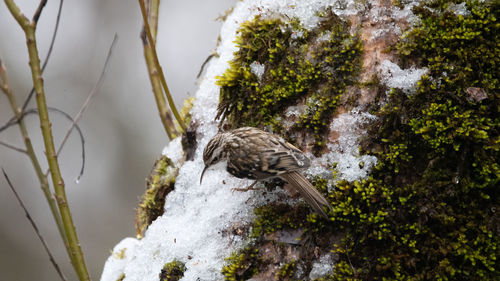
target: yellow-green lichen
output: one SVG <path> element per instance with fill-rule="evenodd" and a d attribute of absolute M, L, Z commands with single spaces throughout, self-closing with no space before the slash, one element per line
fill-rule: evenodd
<path fill-rule="evenodd" d="M 289 136 L 296 130 L 304 130 L 312 134 L 316 139 L 315 148 L 322 148 L 325 144 L 324 139 L 327 128 L 340 99 L 347 86 L 354 84 L 360 65 L 361 44 L 357 36 L 352 36 L 348 30 L 348 25 L 332 13 L 324 13 L 319 26 L 312 30 L 306 30 L 295 20 L 286 23 L 279 19 L 263 19 L 257 16 L 254 20 L 242 23 L 236 43 L 239 49 L 235 53 L 235 57 L 230 63 L 230 68 L 218 79 L 217 84 L 221 87 L 220 102 L 217 116 L 233 127 L 248 126 L 260 127 L 271 126 L 274 132 Z M 288 107 L 299 104 L 306 104 L 294 127 L 283 131 L 282 119 L 287 117 L 285 112 Z M 255 70 L 256 65 L 261 68 L 261 73 Z"/>
<path fill-rule="evenodd" d="M 176 281 L 180 280 L 183 276 L 186 269 L 184 263 L 176 260 L 172 261 L 172 262 L 165 264 L 160 273 L 159 276 L 160 281 Z"/>

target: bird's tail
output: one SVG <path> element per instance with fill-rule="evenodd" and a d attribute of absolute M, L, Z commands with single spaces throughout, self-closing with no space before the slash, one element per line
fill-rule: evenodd
<path fill-rule="evenodd" d="M 323 196 L 301 173 L 294 171 L 279 175 L 284 179 L 295 187 L 310 206 L 319 214 L 326 218 L 328 218 L 324 207 L 331 210 L 331 206 L 327 200 Z"/>

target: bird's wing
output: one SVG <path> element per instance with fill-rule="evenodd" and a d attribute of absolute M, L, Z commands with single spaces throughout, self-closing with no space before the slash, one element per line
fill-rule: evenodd
<path fill-rule="evenodd" d="M 276 135 L 251 127 L 242 127 L 232 131 L 232 135 L 238 140 L 240 145 L 234 148 L 230 147 L 229 159 L 227 169 L 232 174 L 239 177 L 255 179 L 259 180 L 278 176 L 289 171 L 294 171 L 306 168 L 310 166 L 310 160 L 297 148 L 280 137 Z M 251 166 L 240 167 L 243 163 Z"/>
<path fill-rule="evenodd" d="M 306 168 L 310 166 L 310 160 L 305 156 L 303 152 L 291 144 L 278 137 L 271 135 L 268 139 L 269 145 L 267 145 L 267 149 L 260 151 L 260 156 L 261 166 L 267 169 L 272 174 L 279 175 L 285 172 L 298 170 Z"/>

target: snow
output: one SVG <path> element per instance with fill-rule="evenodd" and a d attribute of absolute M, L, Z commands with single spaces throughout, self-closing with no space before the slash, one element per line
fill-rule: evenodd
<path fill-rule="evenodd" d="M 360 1 L 338 0 L 313 0 L 309 1 L 293 0 L 245 0 L 237 3 L 233 11 L 222 26 L 220 34 L 221 41 L 217 51 L 219 57 L 212 60 L 198 89 L 191 113 L 193 122 L 199 125 L 197 129 L 197 147 L 192 161 L 188 161 L 181 165 L 182 159 L 181 139 L 178 138 L 170 142 L 163 151 L 179 168 L 174 190 L 167 195 L 165 206 L 165 213 L 151 224 L 142 239 L 126 238 L 116 245 L 103 270 L 101 281 L 116 281 L 123 273 L 126 281 L 151 281 L 159 279 L 159 274 L 164 265 L 174 260 L 184 262 L 187 269 L 182 280 L 187 281 L 201 280 L 206 281 L 223 279 L 221 272 L 225 257 L 242 246 L 244 242 L 241 237 L 226 230 L 236 221 L 244 225 L 251 222 L 254 218 L 253 209 L 269 200 L 274 200 L 284 192 L 279 190 L 274 193 L 264 193 L 264 191 L 232 192 L 232 188 L 249 186 L 251 181 L 238 179 L 229 175 L 221 166 L 214 166 L 206 172 L 201 185 L 198 179 L 204 167 L 202 159 L 203 148 L 218 131 L 218 122 L 214 120 L 218 105 L 220 88 L 215 83 L 215 77 L 223 74 L 229 66 L 236 50 L 235 41 L 240 24 L 263 13 L 265 17 L 298 18 L 306 29 L 313 29 L 319 21 L 318 13 L 329 7 L 337 14 L 342 17 L 356 14 L 365 9 Z M 376 117 L 357 109 L 336 116 L 329 129 L 338 134 L 337 142 L 328 144 L 329 152 L 319 158 L 311 157 L 312 165 L 306 172 L 309 176 L 318 175 L 332 179 L 331 167 L 327 164 L 336 163 L 337 179 L 352 181 L 367 177 L 377 160 L 374 156 L 359 154 L 360 136 L 366 133 L 366 128 Z M 380 73 L 383 82 L 390 87 L 397 87 L 410 92 L 425 70 L 419 69 L 402 70 L 395 64 L 389 61 L 383 61 Z M 333 265 L 332 259 L 326 256 L 313 266 L 312 276 L 319 276 Z M 264 70 L 263 66 L 254 64 L 251 71 L 259 77 Z M 301 112 L 302 108 L 292 107 L 286 115 L 294 116 Z"/>
<path fill-rule="evenodd" d="M 408 1 L 404 4 L 404 8 L 402 9 L 395 7 L 392 10 L 390 16 L 396 20 L 401 20 L 407 21 L 412 25 L 413 25 L 419 22 L 419 18 L 412 11 L 413 7 L 421 3 L 421 1 L 420 0 L 417 0 L 413 1 Z M 370 0 L 373 1 L 377 1 L 375 0 Z"/>
<path fill-rule="evenodd" d="M 428 69 L 426 68 L 421 68 L 421 69 L 413 67 L 403 70 L 396 64 L 388 60 L 384 60 L 381 64 L 379 69 L 382 82 L 390 88 L 395 88 L 403 90 L 405 93 L 410 94 L 415 92 L 417 82 L 421 79 L 421 76 L 427 73 Z"/>
<path fill-rule="evenodd" d="M 320 257 L 319 261 L 314 263 L 313 262 L 312 269 L 309 274 L 309 278 L 312 280 L 316 278 L 319 278 L 329 273 L 334 269 L 332 267 L 333 261 L 331 252 Z"/>
<path fill-rule="evenodd" d="M 260 81 L 265 71 L 265 65 L 262 64 L 256 61 L 255 61 L 250 64 L 250 69 L 253 74 L 257 76 L 258 80 Z"/>
<path fill-rule="evenodd" d="M 166 156 L 171 160 L 175 167 L 175 168 L 179 168 L 182 162 L 183 156 L 183 151 L 182 146 L 181 139 L 180 137 L 171 141 L 164 149 L 162 153 L 162 154 Z M 168 167 L 167 169 L 169 168 L 174 169 L 173 167 Z M 166 173 L 169 173 L 168 169 Z"/>
<path fill-rule="evenodd" d="M 139 241 L 133 238 L 125 238 L 114 247 L 112 254 L 108 259 L 105 266 L 104 272 L 101 279 L 110 280 L 118 280 L 123 273 L 126 266 L 131 262 L 135 248 Z"/>
<path fill-rule="evenodd" d="M 357 13 L 362 12 L 366 9 L 365 8 L 363 1 L 349 0 L 339 0 L 335 1 L 330 1 L 332 6 L 332 11 L 337 15 L 341 17 L 347 17 L 349 16 L 359 14 Z"/>
<path fill-rule="evenodd" d="M 332 167 L 328 167 L 329 164 L 336 163 L 335 170 L 337 174 L 335 180 L 346 180 L 350 182 L 366 178 L 369 174 L 373 166 L 378 162 L 375 156 L 359 154 L 359 145 L 360 137 L 366 133 L 366 126 L 376 119 L 376 117 L 366 112 L 362 112 L 358 109 L 353 109 L 352 111 L 338 115 L 332 122 L 330 126 L 330 130 L 338 134 L 338 138 L 336 142 L 326 144 L 330 152 L 324 154 L 318 158 L 314 158 L 311 154 L 312 163 L 306 174 L 312 176 L 319 176 L 329 179 L 333 178 Z"/>
<path fill-rule="evenodd" d="M 467 9 L 466 4 L 467 3 L 463 2 L 459 4 L 451 3 L 449 5 L 448 10 L 456 14 L 457 15 L 467 16 L 470 15 L 470 11 L 468 10 Z"/>
<path fill-rule="evenodd" d="M 378 0 L 367 0 L 368 4 L 372 7 L 369 12 L 369 18 L 379 25 L 377 30 L 374 30 L 371 34 L 371 39 L 376 39 L 385 35 L 393 33 L 399 36 L 403 33 L 402 32 L 398 23 L 399 21 L 403 21 L 407 22 L 411 25 L 414 25 L 420 21 L 418 17 L 412 13 L 412 8 L 416 5 L 421 1 L 406 1 L 403 9 L 393 6 L 392 8 L 388 8 L 382 3 Z"/>
<path fill-rule="evenodd" d="M 324 42 L 330 40 L 331 34 L 332 34 L 330 30 L 326 30 L 328 31 L 323 32 L 323 34 L 316 39 L 316 43 L 318 44 L 322 42 Z"/>

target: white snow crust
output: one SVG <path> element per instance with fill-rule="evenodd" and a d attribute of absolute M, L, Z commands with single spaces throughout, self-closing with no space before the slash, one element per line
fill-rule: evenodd
<path fill-rule="evenodd" d="M 332 122 L 330 126 L 330 130 L 338 134 L 338 139 L 332 143 L 328 143 L 327 146 L 330 152 L 324 154 L 318 158 L 309 155 L 313 162 L 307 172 L 310 176 L 320 176 L 324 178 L 333 178 L 332 167 L 328 167 L 329 164 L 336 163 L 335 171 L 337 172 L 335 180 L 346 180 L 350 182 L 364 178 L 368 176 L 373 166 L 378 162 L 375 156 L 359 154 L 359 145 L 360 137 L 366 133 L 366 127 L 370 122 L 374 121 L 377 117 L 365 112 L 361 112 L 357 109 L 338 115 Z"/>
<path fill-rule="evenodd" d="M 256 75 L 259 80 L 260 81 L 265 71 L 265 65 L 262 64 L 256 61 L 255 61 L 250 64 L 250 69 L 253 74 Z"/>
<path fill-rule="evenodd" d="M 309 274 L 309 278 L 312 280 L 316 278 L 320 278 L 321 277 L 332 272 L 333 268 L 332 269 L 333 260 L 332 255 L 333 254 L 329 253 L 320 257 L 319 261 L 314 263 L 313 262 L 312 269 Z"/>
<path fill-rule="evenodd" d="M 381 77 L 382 82 L 391 88 L 396 88 L 401 89 L 407 94 L 411 94 L 415 92 L 416 86 L 422 75 L 426 74 L 428 70 L 427 68 L 422 68 L 420 69 L 413 67 L 403 70 L 396 64 L 388 60 L 384 60 L 381 64 L 379 69 Z"/>

